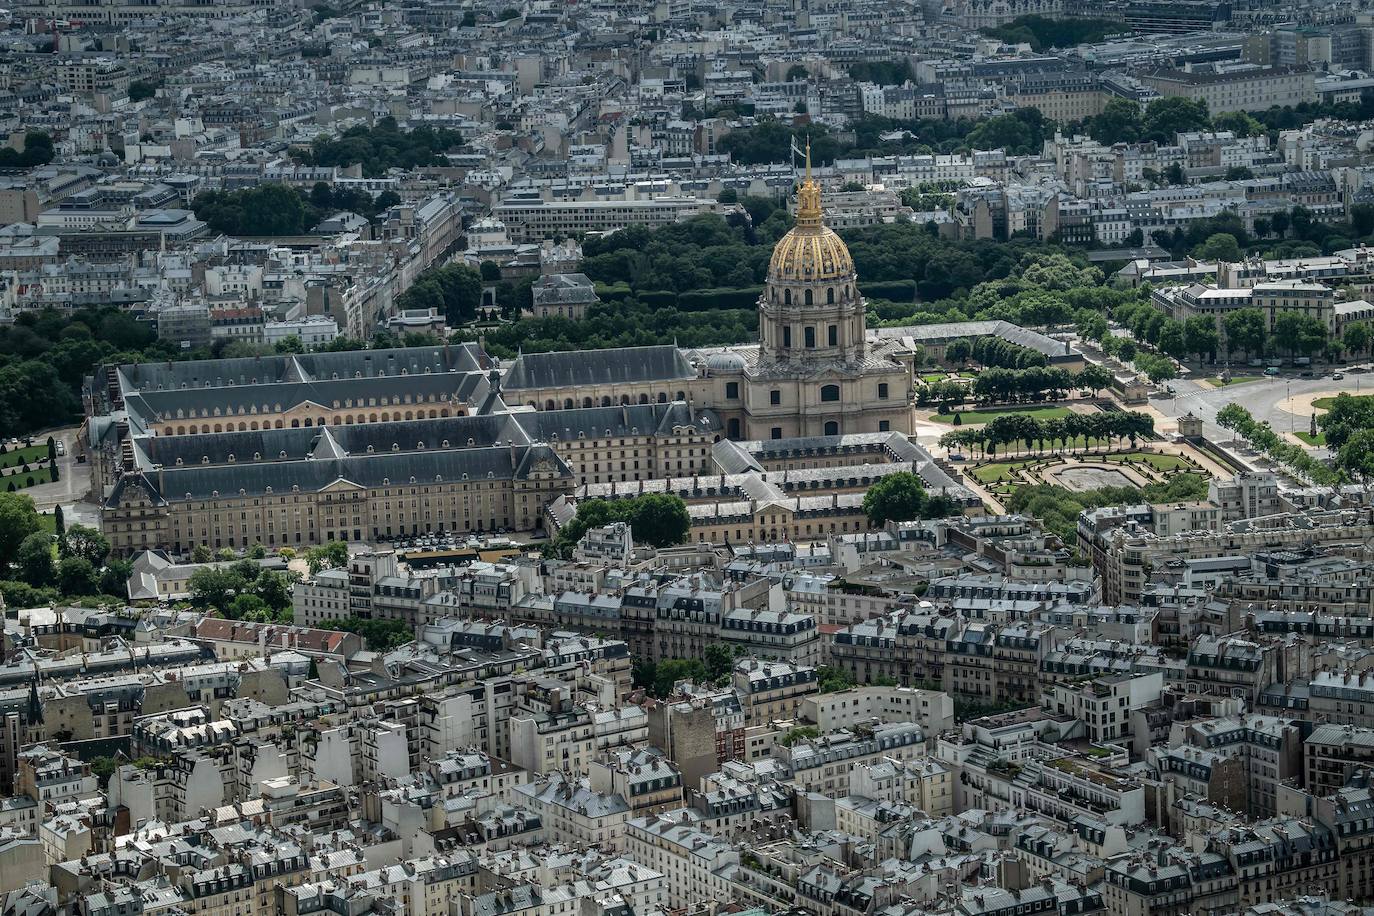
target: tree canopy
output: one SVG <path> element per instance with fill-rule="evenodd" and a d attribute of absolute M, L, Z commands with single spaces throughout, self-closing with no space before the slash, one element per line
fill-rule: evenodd
<path fill-rule="evenodd" d="M 383 117 L 372 127 L 358 126 L 349 129 L 337 137 L 320 136 L 313 142 L 309 151 L 297 154 L 308 164 L 345 167 L 360 164 L 365 177 L 379 177 L 392 168 L 411 170 L 421 166 L 437 166 L 445 163 L 443 153 L 458 149 L 464 143 L 458 131 L 421 126 L 402 131 L 393 117 Z"/>

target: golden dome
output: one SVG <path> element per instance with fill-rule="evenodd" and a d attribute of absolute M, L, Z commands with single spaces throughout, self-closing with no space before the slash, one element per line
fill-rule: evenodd
<path fill-rule="evenodd" d="M 823 225 L 820 186 L 812 177 L 808 142 L 805 177 L 798 190 L 798 207 L 794 226 L 777 242 L 769 264 L 768 276 L 769 282 L 811 282 L 850 279 L 854 273 L 854 265 L 848 249 L 836 233 Z"/>

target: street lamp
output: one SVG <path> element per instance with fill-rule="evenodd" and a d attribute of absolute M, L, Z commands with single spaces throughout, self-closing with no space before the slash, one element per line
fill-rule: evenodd
<path fill-rule="evenodd" d="M 1295 415 L 1293 412 L 1293 406 L 1291 403 L 1291 379 L 1287 381 L 1287 392 L 1288 410 L 1290 414 L 1290 432 L 1295 431 Z"/>

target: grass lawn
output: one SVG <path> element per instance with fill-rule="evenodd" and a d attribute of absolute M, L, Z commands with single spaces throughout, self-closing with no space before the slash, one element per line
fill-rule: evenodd
<path fill-rule="evenodd" d="M 1203 380 L 1209 385 L 1216 388 L 1258 381 L 1262 380 L 1263 376 L 1233 376 L 1229 382 L 1218 377 L 1207 378 Z"/>
<path fill-rule="evenodd" d="M 947 373 L 931 373 L 920 376 L 923 382 L 930 383 L 935 383 L 944 381 L 950 377 Z"/>
<path fill-rule="evenodd" d="M 48 456 L 48 450 L 46 444 L 11 450 L 0 456 L 0 469 L 6 469 L 14 467 L 21 467 L 25 463 L 29 463 L 31 467 L 39 463 L 47 464 Z"/>
<path fill-rule="evenodd" d="M 1063 418 L 1073 412 L 1063 407 L 1047 407 L 1013 408 L 996 408 L 984 410 L 958 410 L 962 425 L 979 425 L 988 423 L 1000 416 L 1024 415 L 1039 419 Z M 953 425 L 954 413 L 944 414 L 937 414 L 929 416 L 931 422 Z"/>
<path fill-rule="evenodd" d="M 1310 446 L 1324 446 L 1326 442 L 1324 433 L 1320 432 L 1315 436 L 1306 431 L 1293 433 L 1295 436 Z"/>
<path fill-rule="evenodd" d="M 969 468 L 969 473 L 981 484 L 985 486 L 993 486 L 1000 478 L 1009 477 L 1017 470 L 1031 464 L 1035 463 L 1036 459 L 1004 461 Z"/>
<path fill-rule="evenodd" d="M 55 520 L 55 516 L 50 512 L 45 514 L 40 513 L 39 518 L 42 531 L 50 535 L 55 535 L 56 531 Z"/>
<path fill-rule="evenodd" d="M 1145 464 L 1157 471 L 1163 473 L 1179 471 L 1195 470 L 1196 466 L 1181 456 L 1140 452 L 1113 454 L 1105 456 L 1105 460 L 1120 463 L 1140 463 Z"/>
<path fill-rule="evenodd" d="M 1328 410 L 1334 405 L 1335 397 L 1328 397 L 1320 398 L 1313 401 L 1313 407 L 1323 410 Z M 1366 399 L 1374 397 L 1374 395 L 1352 395 L 1350 396 L 1359 399 Z"/>

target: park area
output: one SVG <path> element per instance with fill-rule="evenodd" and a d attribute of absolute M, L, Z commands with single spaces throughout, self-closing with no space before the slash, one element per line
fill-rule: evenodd
<path fill-rule="evenodd" d="M 1209 475 L 1198 463 L 1186 456 L 1142 450 L 1133 450 L 1092 456 L 1055 455 L 980 462 L 967 468 L 967 473 L 989 492 L 1000 499 L 1009 498 L 1018 486 L 1048 484 L 1076 492 L 1125 487 L 1143 490 L 1152 485 L 1167 483 L 1179 474 L 1195 474 L 1205 480 Z"/>

